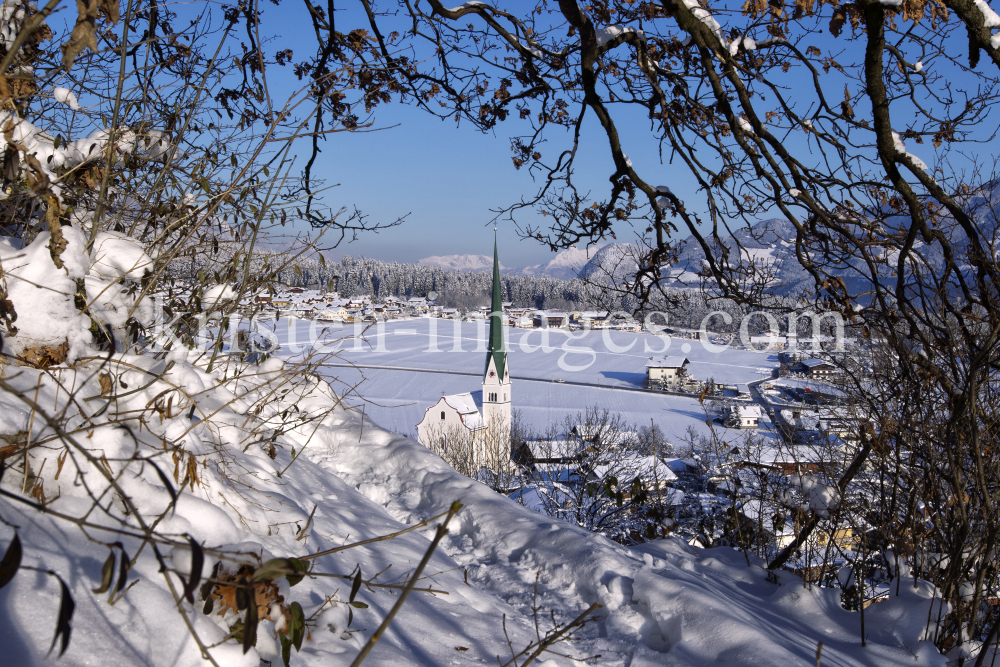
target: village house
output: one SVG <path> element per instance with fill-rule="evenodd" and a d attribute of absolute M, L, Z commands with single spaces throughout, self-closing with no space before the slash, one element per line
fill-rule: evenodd
<path fill-rule="evenodd" d="M 564 328 L 568 326 L 569 322 L 569 317 L 567 313 L 556 311 L 536 311 L 532 316 L 534 328 Z"/>
<path fill-rule="evenodd" d="M 429 308 L 428 300 L 424 297 L 412 297 L 406 301 L 406 306 L 420 312 L 427 312 Z"/>
<path fill-rule="evenodd" d="M 760 422 L 763 418 L 763 414 L 760 407 L 756 405 L 736 405 L 731 408 L 725 420 L 725 426 L 732 428 L 757 428 Z"/>
<path fill-rule="evenodd" d="M 647 374 L 646 383 L 647 388 L 652 388 L 658 385 L 672 385 L 680 383 L 686 372 L 685 367 L 689 362 L 686 357 L 671 357 L 665 356 L 659 359 L 651 358 L 646 364 L 646 370 Z"/>
<path fill-rule="evenodd" d="M 813 378 L 821 379 L 830 378 L 840 374 L 840 369 L 832 363 L 822 359 L 812 358 L 801 361 L 801 367 L 806 374 Z"/>
<path fill-rule="evenodd" d="M 583 328 L 600 328 L 607 320 L 609 316 L 608 311 L 584 311 L 571 313 L 570 320 L 571 323 Z"/>

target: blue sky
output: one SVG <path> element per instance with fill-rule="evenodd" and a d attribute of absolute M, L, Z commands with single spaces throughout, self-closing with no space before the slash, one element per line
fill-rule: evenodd
<path fill-rule="evenodd" d="M 535 194 L 537 186 L 525 168 L 517 172 L 511 163 L 510 136 L 526 133 L 528 125 L 513 119 L 500 124 L 491 135 L 479 133 L 468 123 L 457 128 L 453 120 L 444 121 L 414 107 L 393 103 L 377 108 L 373 121 L 378 131 L 331 134 L 325 142 L 313 173 L 328 184 L 340 184 L 325 194 L 331 208 L 360 208 L 372 222 L 387 222 L 406 215 L 403 225 L 377 234 L 367 234 L 328 253 L 332 260 L 346 254 L 411 263 L 431 255 L 472 254 L 488 255 L 492 249 L 494 210 Z M 625 151 L 641 175 L 654 185 L 667 185 L 696 211 L 703 207 L 703 198 L 696 196 L 696 183 L 683 164 L 661 164 L 658 144 L 642 109 L 614 110 Z M 264 47 L 269 54 L 288 47 L 295 51 L 294 59 L 302 60 L 315 48 L 311 27 L 300 5 L 285 3 L 280 8 L 261 2 L 263 14 L 262 32 L 273 36 Z M 607 193 L 607 177 L 613 168 L 606 138 L 591 113 L 584 127 L 582 147 L 577 157 L 576 182 L 581 191 L 591 190 L 599 200 Z M 510 222 L 500 220 L 498 237 L 501 261 L 510 268 L 547 262 L 554 254 L 536 241 L 521 240 Z M 275 99 L 301 86 L 289 67 L 271 66 L 268 71 L 270 89 Z M 342 33 L 368 24 L 358 10 L 360 3 L 346 3 L 350 11 L 338 12 L 336 26 Z M 547 159 L 568 145 L 567 134 L 550 129 L 549 144 L 541 148 Z M 908 148 L 932 165 L 934 150 L 926 144 Z M 834 45 L 849 59 L 856 45 L 845 38 Z M 894 104 L 894 123 L 905 124 L 905 101 Z M 804 149 L 805 133 L 793 132 L 787 140 L 799 150 Z M 524 211 L 522 221 L 545 227 L 547 220 Z M 300 144 L 297 165 L 304 165 L 308 149 L 307 141 Z M 833 71 L 825 81 L 830 90 L 837 90 L 838 75 Z M 632 232 L 618 225 L 618 241 L 629 241 Z M 820 33 L 816 38 L 825 45 L 833 39 Z M 858 108 L 860 114 L 871 113 L 865 101 Z"/>
<path fill-rule="evenodd" d="M 325 143 L 315 171 L 330 184 L 340 184 L 326 195 L 331 208 L 358 206 L 373 221 L 390 221 L 409 213 L 403 225 L 377 234 L 369 234 L 352 243 L 345 243 L 327 255 L 334 260 L 345 254 L 412 263 L 430 255 L 492 254 L 494 209 L 533 195 L 537 187 L 525 168 L 514 170 L 509 137 L 527 131 L 527 124 L 512 120 L 499 124 L 493 134 L 482 134 L 465 122 L 457 128 L 453 120 L 443 121 L 413 107 L 394 103 L 376 109 L 375 125 L 386 129 L 375 132 L 333 134 Z M 684 168 L 659 167 L 658 148 L 649 131 L 649 120 L 638 114 L 626 121 L 618 118 L 627 153 L 635 165 L 660 184 L 668 184 L 677 193 L 694 184 Z M 608 176 L 613 169 L 606 138 L 592 115 L 584 133 L 584 144 L 577 161 L 577 184 L 603 198 Z M 504 266 L 515 267 L 544 263 L 555 255 L 536 241 L 520 239 L 510 221 L 498 222 L 499 253 Z M 296 47 L 294 37 L 308 24 L 295 5 L 283 5 L 280 10 L 261 2 L 265 19 L 262 28 L 276 37 L 267 47 L 268 52 Z M 337 16 L 337 29 L 345 32 L 354 27 L 367 27 L 360 17 L 344 11 Z M 297 84 L 289 69 L 270 67 L 268 73 L 271 80 L 287 72 L 292 85 Z M 544 225 L 545 219 L 525 211 L 522 220 Z M 551 152 L 565 147 L 564 137 L 552 136 Z M 307 145 L 303 141 L 299 160 L 305 164 Z M 632 233 L 626 231 L 618 240 L 628 240 Z"/>

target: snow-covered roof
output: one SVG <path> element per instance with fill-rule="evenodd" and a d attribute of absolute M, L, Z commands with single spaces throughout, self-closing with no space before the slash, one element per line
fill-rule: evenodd
<path fill-rule="evenodd" d="M 815 358 L 811 358 L 802 361 L 801 363 L 808 368 L 814 368 L 819 366 L 826 365 L 832 366 L 833 364 L 827 360 Z"/>
<path fill-rule="evenodd" d="M 471 430 L 479 430 L 486 427 L 485 423 L 472 396 L 468 391 L 464 393 L 444 396 L 442 398 L 447 404 L 458 412 L 461 417 L 464 424 Z"/>
<path fill-rule="evenodd" d="M 654 457 L 635 454 L 625 461 L 619 460 L 609 465 L 598 465 L 593 468 L 594 473 L 599 477 L 625 469 L 629 470 L 630 475 L 639 475 L 650 480 L 654 478 L 660 482 L 670 482 L 678 479 L 668 465 Z"/>
<path fill-rule="evenodd" d="M 648 368 L 681 368 L 690 362 L 686 357 L 673 357 L 665 356 L 659 359 L 652 358 L 644 365 Z"/>
<path fill-rule="evenodd" d="M 531 452 L 532 456 L 537 459 L 568 459 L 580 455 L 581 451 L 581 441 L 575 438 L 558 438 L 554 439 L 549 439 L 527 440 L 525 443 Z"/>
<path fill-rule="evenodd" d="M 690 470 L 698 470 L 699 466 L 698 462 L 691 459 L 671 458 L 664 458 L 663 461 L 664 465 L 674 472 L 686 472 Z"/>

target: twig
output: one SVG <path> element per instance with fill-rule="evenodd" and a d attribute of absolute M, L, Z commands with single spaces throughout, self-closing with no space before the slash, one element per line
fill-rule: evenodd
<path fill-rule="evenodd" d="M 341 551 L 372 543 L 388 540 L 398 536 L 426 526 L 438 519 L 452 513 L 452 510 L 441 513 L 405 529 L 389 534 L 326 550 L 305 556 L 299 557 L 299 560 L 309 560 Z"/>
<path fill-rule="evenodd" d="M 373 634 L 352 663 L 350 667 L 359 667 L 379 640 L 407 598 L 440 542 L 447 533 L 447 524 L 462 507 L 461 502 L 455 501 L 451 506 L 443 523 L 438 526 L 434 538 L 417 567 L 414 571 L 407 585 L 394 605 L 380 625 Z"/>

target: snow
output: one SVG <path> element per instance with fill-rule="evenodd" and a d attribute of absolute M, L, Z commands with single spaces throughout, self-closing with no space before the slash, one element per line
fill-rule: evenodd
<path fill-rule="evenodd" d="M 200 604 L 176 603 L 165 582 L 182 585 L 137 538 L 101 530 L 120 521 L 136 529 L 136 513 L 150 519 L 170 508 L 170 496 L 152 464 L 159 465 L 170 479 L 171 454 L 196 461 L 197 483 L 181 486 L 174 511 L 166 513 L 157 528 L 175 541 L 161 547 L 166 562 L 187 574 L 186 535 L 206 548 L 205 577 L 222 555 L 244 562 L 307 554 L 401 530 L 442 513 L 457 499 L 464 505 L 428 566 L 426 583 L 442 594 L 413 593 L 365 664 L 377 665 L 495 664 L 497 656 L 510 656 L 506 638 L 518 650 L 535 639 L 534 613 L 566 623 L 595 602 L 604 605 L 575 641 L 556 650 L 593 665 L 754 665 L 809 664 L 822 640 L 824 666 L 943 666 L 945 658 L 919 635 L 933 601 L 929 586 L 903 586 L 897 598 L 866 609 L 867 647 L 861 648 L 857 614 L 841 609 L 839 590 L 804 587 L 802 579 L 781 570 L 770 578 L 761 561 L 728 548 L 696 549 L 673 537 L 630 548 L 537 513 L 461 475 L 420 444 L 378 427 L 357 411 L 344 409 L 330 386 L 304 375 L 289 382 L 286 363 L 273 357 L 259 367 L 221 362 L 209 373 L 199 352 L 175 348 L 165 356 L 122 354 L 47 373 L 26 367 L 4 377 L 16 390 L 33 392 L 41 405 L 65 406 L 72 424 L 79 424 L 78 408 L 65 405 L 67 390 L 84 397 L 101 395 L 96 371 L 106 369 L 124 391 L 85 429 L 75 430 L 81 449 L 105 460 L 121 491 L 135 507 L 127 517 L 115 508 L 91 514 L 91 540 L 73 525 L 7 502 L 0 544 L 8 544 L 18 524 L 27 564 L 59 572 L 76 601 L 72 639 L 64 657 L 46 656 L 60 597 L 56 583 L 24 570 L 0 591 L 0 638 L 7 664 L 84 666 L 98 661 L 108 667 L 161 666 L 195 667 L 205 664 L 178 613 L 186 614 L 205 645 L 220 667 L 257 667 L 261 660 L 281 664 L 272 620 L 262 621 L 256 647 L 245 655 L 226 635 L 235 616 L 203 615 Z M 369 607 L 355 610 L 349 627 L 344 580 L 307 577 L 291 589 L 282 579 L 279 594 L 302 604 L 308 616 L 332 599 L 291 664 L 310 667 L 348 663 L 397 599 L 391 590 L 361 588 L 357 598 Z M 427 549 L 434 525 L 389 540 L 315 558 L 317 572 L 350 574 L 355 567 L 387 584 L 404 580 Z M 100 495 L 109 485 L 97 467 L 74 455 L 56 478 L 53 449 L 38 447 L 31 455 L 54 509 L 76 517 L 87 510 L 86 487 Z M 109 551 L 101 542 L 119 541 L 137 561 L 127 577 L 133 584 L 113 606 L 92 592 Z M 48 429 L 8 393 L 0 397 L 0 433 L 31 429 L 33 441 L 44 439 Z M 174 408 L 127 431 L 116 425 L 129 420 L 169 393 Z M 278 425 L 291 414 L 295 420 L 274 437 L 274 459 L 261 446 L 260 429 Z M 3 487 L 16 494 L 21 479 L 7 472 Z M 551 655 L 551 666 L 573 665 L 570 659 Z"/>
<path fill-rule="evenodd" d="M 743 37 L 735 40 L 729 44 L 729 48 L 730 54 L 734 56 L 738 53 L 741 46 L 747 51 L 757 50 L 757 44 L 754 39 L 747 37 Z"/>
<path fill-rule="evenodd" d="M 984 19 L 984 26 L 988 29 L 1000 27 L 1000 16 L 990 7 L 988 3 L 983 0 L 975 0 L 975 4 L 982 14 Z M 1000 32 L 991 37 L 990 44 L 992 48 L 996 49 L 1000 48 Z"/>
<path fill-rule="evenodd" d="M 919 61 L 913 65 L 913 68 L 915 72 L 921 72 L 923 68 L 923 63 Z"/>
<path fill-rule="evenodd" d="M 214 307 L 223 301 L 235 298 L 236 293 L 229 284 L 220 284 L 205 290 L 202 299 L 203 307 L 208 308 Z"/>
<path fill-rule="evenodd" d="M 728 42 L 723 34 L 722 28 L 709 11 L 701 7 L 698 0 L 682 0 L 683 4 L 691 11 L 695 18 L 705 24 L 715 35 L 724 46 L 728 46 Z"/>
<path fill-rule="evenodd" d="M 588 247 L 579 247 L 575 246 L 561 250 L 549 261 L 543 264 L 529 266 L 519 269 L 507 270 L 503 272 L 514 275 L 535 276 L 547 276 L 565 280 L 578 278 L 579 273 L 590 260 L 601 245 L 596 245 Z"/>
<path fill-rule="evenodd" d="M 790 478 L 792 485 L 798 487 L 806 499 L 806 508 L 815 512 L 822 517 L 829 517 L 829 510 L 835 510 L 839 502 L 839 492 L 836 487 L 819 482 L 815 477 L 808 475 L 795 475 Z"/>
<path fill-rule="evenodd" d="M 93 264 L 90 270 L 97 276 L 104 279 L 117 281 L 123 279 L 138 280 L 153 269 L 153 261 L 136 241 L 125 234 L 116 232 L 102 231 L 97 234 L 94 244 Z"/>
<path fill-rule="evenodd" d="M 485 6 L 485 4 L 479 0 L 470 0 L 460 5 L 460 6 L 445 10 L 451 12 L 458 11 L 464 8 L 472 8 L 481 6 Z"/>
<path fill-rule="evenodd" d="M 1 111 L 0 116 L 0 126 L 4 126 L 10 121 L 14 126 L 11 133 L 12 140 L 24 147 L 23 153 L 35 156 L 42 171 L 49 180 L 52 192 L 61 200 L 61 188 L 55 169 L 69 170 L 99 156 L 104 152 L 110 133 L 107 129 L 98 130 L 88 137 L 62 144 L 56 149 L 53 136 L 38 128 L 28 121 L 18 118 L 12 111 Z M 170 147 L 161 132 L 155 131 L 140 135 L 130 130 L 118 130 L 115 137 L 115 151 L 124 154 L 135 152 L 142 146 L 142 153 L 151 159 L 159 159 Z M 68 90 L 58 87 L 52 92 L 56 99 L 72 106 L 75 96 Z M 0 136 L 0 150 L 8 147 L 6 136 Z"/>
<path fill-rule="evenodd" d="M 793 188 L 789 190 L 789 195 L 795 198 L 798 198 L 802 195 L 801 191 L 796 188 Z"/>
<path fill-rule="evenodd" d="M 619 25 L 611 25 L 606 27 L 598 29 L 596 33 L 598 47 L 602 47 L 619 36 L 628 33 L 636 33 L 640 38 L 644 37 L 643 31 L 630 27 Z"/>
<path fill-rule="evenodd" d="M 736 119 L 741 129 L 745 132 L 751 133 L 753 132 L 753 128 L 749 121 L 741 116 Z"/>
<path fill-rule="evenodd" d="M 443 396 L 444 400 L 461 415 L 464 425 L 471 431 L 479 430 L 485 428 L 486 426 L 473 397 L 470 392 Z"/>
<path fill-rule="evenodd" d="M 899 133 L 893 131 L 892 134 L 895 149 L 899 152 L 902 153 L 911 160 L 916 167 L 924 171 L 928 171 L 927 165 L 919 158 L 912 154 L 907 152 L 904 141 Z"/>
<path fill-rule="evenodd" d="M 79 110 L 80 106 L 74 93 L 64 87 L 55 87 L 53 90 L 53 97 L 59 102 L 65 104 L 74 110 Z"/>
<path fill-rule="evenodd" d="M 974 0 L 975 6 L 979 9 L 983 16 L 984 20 L 984 26 L 987 28 L 993 28 L 1000 27 L 1000 16 L 990 7 L 988 3 L 983 0 Z"/>
<path fill-rule="evenodd" d="M 65 342 L 68 346 L 68 360 L 72 362 L 77 356 L 83 353 L 90 337 L 88 318 L 77 310 L 73 301 L 77 290 L 76 280 L 86 276 L 89 262 L 85 258 L 86 235 L 77 227 L 65 226 L 59 230 L 68 247 L 59 255 L 64 268 L 57 268 L 53 261 L 49 247 L 51 238 L 48 231 L 41 232 L 22 250 L 8 240 L 0 244 L 0 262 L 3 266 L 9 298 L 17 315 L 16 321 L 17 335 L 3 337 L 4 351 L 10 354 L 20 355 L 29 349 L 47 347 L 56 348 Z"/>
<path fill-rule="evenodd" d="M 518 276 L 546 276 L 566 280 L 578 278 L 578 273 L 587 263 L 600 245 L 587 248 L 571 247 L 559 251 L 552 259 L 545 263 L 517 268 L 513 268 L 500 265 L 503 274 Z M 445 270 L 473 272 L 491 271 L 493 259 L 485 255 L 457 254 L 426 257 L 418 261 L 418 265 L 437 267 Z"/>

